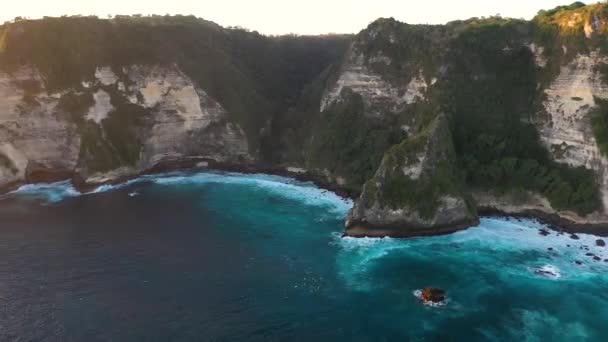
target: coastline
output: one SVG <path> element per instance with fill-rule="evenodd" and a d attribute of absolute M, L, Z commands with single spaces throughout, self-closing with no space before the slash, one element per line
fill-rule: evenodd
<path fill-rule="evenodd" d="M 558 232 L 573 234 L 581 233 L 582 234 L 590 234 L 603 237 L 608 237 L 608 223 L 577 223 L 555 213 L 549 213 L 539 210 L 522 210 L 521 212 L 515 213 L 506 212 L 492 207 L 484 206 L 480 206 L 477 208 L 480 217 L 495 217 L 533 219 L 538 221 L 546 225 L 548 229 Z"/>
<path fill-rule="evenodd" d="M 124 183 L 143 176 L 174 172 L 201 171 L 214 171 L 235 172 L 245 174 L 266 174 L 293 178 L 293 179 L 304 182 L 311 182 L 321 189 L 328 190 L 345 199 L 349 199 L 354 200 L 359 195 L 341 187 L 335 183 L 329 182 L 322 177 L 316 174 L 308 172 L 291 172 L 286 167 L 265 165 L 261 164 L 243 164 L 219 162 L 210 159 L 202 158 L 192 158 L 158 163 L 154 166 L 132 174 L 117 177 L 100 182 L 88 182 L 75 172 L 69 172 L 65 171 L 57 172 L 38 172 L 35 176 L 28 176 L 28 180 L 11 182 L 0 187 L 0 195 L 5 194 L 18 189 L 19 187 L 30 184 L 38 184 L 70 181 L 76 190 L 80 192 L 89 192 L 103 185 L 114 185 Z"/>
<path fill-rule="evenodd" d="M 0 194 L 5 194 L 15 190 L 24 185 L 67 181 L 71 181 L 74 187 L 81 192 L 89 192 L 103 185 L 114 185 L 123 183 L 143 176 L 182 171 L 215 171 L 236 172 L 244 174 L 255 174 L 260 173 L 288 177 L 305 182 L 311 182 L 318 187 L 332 192 L 345 199 L 356 200 L 358 194 L 348 190 L 335 183 L 327 181 L 324 177 L 307 171 L 301 172 L 289 171 L 287 166 L 274 166 L 251 163 L 247 164 L 227 163 L 204 158 L 186 159 L 162 162 L 140 172 L 115 178 L 102 182 L 88 183 L 75 172 L 60 171 L 56 172 L 38 172 L 27 181 L 18 181 L 9 183 L 0 187 Z M 550 229 L 558 232 L 591 234 L 603 237 L 608 237 L 608 222 L 602 223 L 582 223 L 571 220 L 558 214 L 535 209 L 524 208 L 518 211 L 505 211 L 489 205 L 481 204 L 477 206 L 479 217 L 505 217 L 534 219 L 543 223 Z M 479 224 L 479 219 L 472 222 L 461 222 L 450 225 L 427 228 L 392 226 L 375 227 L 365 223 L 354 223 L 345 229 L 343 236 L 359 238 L 367 237 L 378 238 L 384 237 L 403 238 L 424 237 L 445 235 L 468 229 Z"/>
<path fill-rule="evenodd" d="M 363 238 L 381 238 L 385 237 L 398 238 L 430 237 L 435 236 L 447 235 L 473 227 L 480 223 L 479 218 L 470 222 L 461 222 L 449 225 L 438 226 L 431 228 L 407 227 L 398 225 L 381 227 L 359 222 L 351 224 L 350 226 L 346 228 L 342 236 L 344 237 Z"/>
<path fill-rule="evenodd" d="M 480 218 L 490 218 L 494 217 L 503 218 L 530 219 L 538 221 L 543 224 L 549 229 L 558 233 L 579 234 L 589 234 L 602 237 L 608 237 L 608 223 L 577 223 L 556 214 L 547 213 L 539 210 L 523 210 L 520 212 L 507 212 L 491 207 L 480 205 L 477 209 Z M 381 227 L 375 226 L 365 223 L 355 223 L 345 229 L 343 237 L 366 238 L 380 238 L 384 237 L 399 238 L 404 238 L 425 237 L 446 235 L 465 230 L 479 225 L 479 220 L 472 222 L 466 222 L 456 223 L 452 225 L 429 228 L 422 228 L 398 226 L 391 226 Z"/>

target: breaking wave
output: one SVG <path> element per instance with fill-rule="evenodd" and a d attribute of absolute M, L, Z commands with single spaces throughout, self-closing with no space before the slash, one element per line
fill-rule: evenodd
<path fill-rule="evenodd" d="M 58 202 L 70 197 L 81 196 L 80 192 L 74 188 L 72 184 L 68 181 L 40 184 L 30 184 L 24 185 L 13 191 L 1 197 L 16 196 L 21 196 L 41 200 L 44 202 L 53 203 Z"/>
<path fill-rule="evenodd" d="M 539 229 L 548 227 L 535 220 L 525 219 L 482 218 L 479 226 L 449 235 L 426 238 L 398 239 L 350 238 L 335 234 L 332 242 L 338 246 L 339 251 L 336 261 L 339 273 L 347 284 L 356 290 L 367 291 L 384 285 L 373 280 L 375 274 L 383 272 L 399 272 L 398 267 L 406 273 L 413 274 L 414 268 L 432 258 L 433 262 L 452 266 L 455 272 L 488 273 L 497 274 L 500 279 L 506 281 L 513 277 L 521 279 L 567 280 L 572 282 L 585 281 L 600 275 L 608 278 L 608 248 L 597 246 L 596 241 L 599 237 L 588 234 L 577 234 L 578 240 L 571 239 L 570 235 L 553 231 L 547 236 L 539 235 Z M 388 269 L 391 264 L 396 269 Z M 416 284 L 423 287 L 428 284 Z"/>

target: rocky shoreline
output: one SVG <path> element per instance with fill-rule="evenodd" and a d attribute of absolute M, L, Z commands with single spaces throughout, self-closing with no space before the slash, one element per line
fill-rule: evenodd
<path fill-rule="evenodd" d="M 555 214 L 551 214 L 538 210 L 527 210 L 517 213 L 512 213 L 506 212 L 490 207 L 486 207 L 482 205 L 477 208 L 480 218 L 487 217 L 513 218 L 520 219 L 531 219 L 536 220 L 546 225 L 548 229 L 561 233 L 577 234 L 575 233 L 589 234 L 604 237 L 608 237 L 608 224 L 577 223 Z M 348 237 L 362 238 L 366 237 L 375 238 L 389 237 L 394 238 L 401 238 L 424 237 L 446 235 L 471 228 L 479 224 L 479 220 L 471 222 L 464 222 L 446 226 L 442 226 L 429 229 L 423 228 L 396 226 L 386 226 L 384 227 L 374 226 L 367 223 L 355 223 L 346 228 L 343 236 Z"/>
<path fill-rule="evenodd" d="M 468 222 L 462 222 L 454 224 L 438 226 L 433 228 L 423 227 L 405 227 L 401 225 L 381 226 L 375 226 L 368 223 L 358 222 L 350 224 L 346 229 L 343 235 L 345 237 L 363 238 L 367 237 L 372 238 L 381 238 L 385 237 L 398 238 L 428 237 L 433 236 L 447 235 L 473 227 L 479 224 L 479 219 Z"/>
<path fill-rule="evenodd" d="M 590 234 L 604 237 L 608 237 L 608 223 L 577 223 L 568 219 L 553 213 L 549 213 L 538 210 L 526 210 L 516 213 L 510 213 L 502 211 L 492 207 L 487 207 L 481 206 L 477 209 L 480 216 L 487 217 L 518 218 L 532 219 L 537 220 L 546 225 L 550 229 L 559 232 L 569 233 L 573 234 L 577 233 Z"/>
<path fill-rule="evenodd" d="M 246 164 L 226 163 L 204 158 L 189 158 L 159 163 L 153 167 L 134 174 L 102 182 L 88 183 L 75 172 L 63 171 L 40 171 L 30 174 L 26 182 L 14 182 L 0 187 L 0 194 L 13 191 L 26 184 L 49 183 L 70 180 L 79 192 L 89 192 L 100 186 L 118 184 L 146 175 L 150 175 L 180 171 L 203 171 L 208 170 L 232 172 L 247 174 L 261 173 L 289 177 L 300 181 L 311 182 L 320 188 L 333 192 L 342 198 L 354 200 L 359 195 L 347 190 L 335 183 L 327 181 L 324 177 L 307 171 L 299 172 L 289 171 L 288 167 L 274 166 L 250 163 Z M 528 218 L 537 220 L 545 224 L 551 229 L 558 232 L 591 234 L 608 238 L 608 223 L 578 223 L 556 214 L 534 209 L 524 209 L 518 212 L 508 212 L 489 206 L 481 204 L 476 208 L 480 217 Z M 467 222 L 462 222 L 430 228 L 416 227 L 405 227 L 400 225 L 386 226 L 377 226 L 364 222 L 352 222 L 342 236 L 360 238 L 366 237 L 377 238 L 385 237 L 402 238 L 423 237 L 445 235 L 468 229 L 479 224 L 479 219 Z"/>
<path fill-rule="evenodd" d="M 75 188 L 81 192 L 89 192 L 100 186 L 120 184 L 142 176 L 182 171 L 215 171 L 236 172 L 246 174 L 252 174 L 261 173 L 287 177 L 290 177 L 299 181 L 307 182 L 311 182 L 320 188 L 330 191 L 345 199 L 355 199 L 358 194 L 352 192 L 345 189 L 334 183 L 329 182 L 322 177 L 316 174 L 308 172 L 295 172 L 289 171 L 287 167 L 272 166 L 252 163 L 248 164 L 225 163 L 205 158 L 188 158 L 184 159 L 162 162 L 152 167 L 139 172 L 111 179 L 101 182 L 88 182 L 82 177 L 75 172 L 65 171 L 57 172 L 51 171 L 39 172 L 30 176 L 24 181 L 18 181 L 7 184 L 0 187 L 0 194 L 8 193 L 15 190 L 24 185 L 31 184 L 49 183 L 65 181 L 71 181 Z"/>

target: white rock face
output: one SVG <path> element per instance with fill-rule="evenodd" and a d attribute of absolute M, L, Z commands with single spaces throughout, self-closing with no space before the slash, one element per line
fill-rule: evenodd
<path fill-rule="evenodd" d="M 423 98 L 427 88 L 426 82 L 422 76 L 421 72 L 413 77 L 409 83 L 401 87 L 396 86 L 387 81 L 380 75 L 375 73 L 368 68 L 365 62 L 365 57 L 356 47 L 353 43 L 346 57 L 346 62 L 342 65 L 339 78 L 333 86 L 327 89 L 321 100 L 321 111 L 323 111 L 331 104 L 340 99 L 341 92 L 345 88 L 349 88 L 362 96 L 366 109 L 366 115 L 377 116 L 384 114 L 378 107 L 384 108 L 388 107 L 391 112 L 398 112 L 403 110 L 404 106 L 416 102 L 418 98 Z M 372 62 L 387 64 L 391 64 L 392 61 L 387 56 L 374 56 L 369 60 Z"/>
<path fill-rule="evenodd" d="M 124 165 L 104 173 L 87 170 L 87 165 L 80 158 L 81 133 L 69 114 L 62 112 L 58 105 L 63 94 L 46 94 L 40 74 L 33 68 L 25 67 L 12 74 L 0 73 L 0 187 L 26 180 L 28 172 L 42 170 L 80 173 L 89 182 L 103 182 L 135 174 L 152 167 L 158 163 L 188 160 L 212 159 L 221 162 L 245 162 L 253 159 L 250 155 L 245 134 L 239 125 L 233 122 L 224 107 L 201 89 L 175 66 L 164 67 L 154 66 L 131 66 L 123 68 L 120 78 L 108 67 L 96 68 L 95 80 L 82 83 L 86 85 L 84 92 L 92 95 L 94 103 L 84 114 L 84 119 L 101 124 L 115 108 L 112 104 L 113 97 L 123 98 L 148 110 L 148 115 L 136 133 L 142 144 L 139 161 L 134 166 Z M 26 94 L 20 85 L 23 81 L 36 83 L 41 90 L 35 94 Z M 106 139 L 105 127 L 101 126 L 101 139 Z"/>
<path fill-rule="evenodd" d="M 78 158 L 80 146 L 80 138 L 76 133 L 76 127 L 68 122 L 58 119 L 59 112 L 56 108 L 58 103 L 58 97 L 47 95 L 44 90 L 37 94 L 27 94 L 17 85 L 23 81 L 35 83 L 43 89 L 42 78 L 36 70 L 28 67 L 24 67 L 12 74 L 0 73 L 0 152 L 13 166 L 9 167 L 0 163 L 0 186 L 25 179 L 27 168 L 35 165 L 37 169 L 62 170 L 70 170 L 75 168 Z"/>
<path fill-rule="evenodd" d="M 538 46 L 534 43 L 532 43 L 528 45 L 528 46 L 535 58 L 535 64 L 540 67 L 545 67 L 547 63 L 547 59 L 544 55 L 544 47 L 540 46 Z"/>
<path fill-rule="evenodd" d="M 103 67 L 100 67 L 96 68 L 95 76 L 100 83 L 106 86 L 112 85 L 116 83 L 118 79 L 117 75 L 113 72 L 111 68 L 107 66 Z"/>
<path fill-rule="evenodd" d="M 227 113 L 223 107 L 203 90 L 195 86 L 193 82 L 175 66 L 169 68 L 134 66 L 127 70 L 128 78 L 135 83 L 127 90 L 132 93 L 139 93 L 143 99 L 143 107 L 154 108 L 160 112 L 164 112 L 166 117 L 164 121 L 171 122 L 182 122 L 187 130 L 207 127 L 210 123 L 225 117 Z M 168 113 L 175 114 L 172 118 Z"/>
<path fill-rule="evenodd" d="M 413 159 L 415 161 L 403 166 L 401 170 L 403 174 L 413 180 L 418 180 L 420 177 L 428 161 L 428 157 L 426 151 L 428 148 L 428 144 L 426 145 L 423 151 L 421 151 L 414 156 L 409 156 L 409 159 Z"/>
<path fill-rule="evenodd" d="M 591 128 L 589 113 L 595 105 L 594 96 L 602 98 L 608 98 L 608 88 L 602 81 L 597 66 L 608 61 L 597 52 L 593 52 L 589 55 L 580 55 L 568 65 L 561 68 L 560 75 L 546 91 L 547 98 L 543 105 L 550 119 L 540 124 L 539 131 L 542 143 L 551 151 L 553 157 L 556 161 L 575 166 L 583 166 L 596 171 L 601 178 L 601 190 L 605 213 L 608 206 L 608 160 L 601 155 Z"/>
<path fill-rule="evenodd" d="M 220 161 L 225 161 L 237 158 L 251 159 L 249 154 L 247 141 L 243 130 L 236 124 L 229 122 L 227 111 L 204 91 L 196 86 L 193 82 L 175 66 L 169 67 L 132 66 L 124 70 L 132 84 L 126 89 L 132 99 L 142 98 L 140 105 L 151 110 L 154 124 L 144 144 L 144 149 L 142 153 L 142 162 L 148 168 L 161 161 L 178 159 L 187 156 L 214 159 Z"/>
<path fill-rule="evenodd" d="M 93 95 L 94 100 L 94 104 L 89 110 L 86 116 L 86 120 L 91 120 L 99 124 L 100 124 L 103 119 L 107 118 L 108 115 L 114 108 L 111 103 L 110 95 L 106 92 L 100 89 L 95 93 Z"/>

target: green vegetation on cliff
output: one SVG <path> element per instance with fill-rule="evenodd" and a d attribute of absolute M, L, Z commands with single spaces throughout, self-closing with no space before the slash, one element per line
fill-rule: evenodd
<path fill-rule="evenodd" d="M 592 5 L 586 5 L 581 2 L 576 2 L 570 5 L 557 7 L 551 10 L 539 12 L 532 21 L 534 31 L 533 40 L 535 44 L 543 49 L 543 56 L 548 63 L 539 79 L 544 85 L 553 80 L 559 73 L 561 66 L 565 65 L 571 61 L 580 53 L 586 54 L 598 49 L 604 53 L 608 53 L 608 44 L 606 38 L 608 31 L 608 6 L 605 2 Z"/>
<path fill-rule="evenodd" d="M 90 172 L 104 172 L 125 166 L 135 166 L 139 159 L 142 143 L 139 138 L 139 132 L 145 123 L 145 119 L 150 114 L 148 109 L 132 104 L 120 96 L 116 90 L 108 87 L 106 89 L 111 95 L 111 103 L 113 108 L 99 124 L 85 118 L 87 112 L 94 102 L 92 95 L 88 93 L 78 94 L 74 92 L 67 93 L 61 97 L 59 105 L 61 112 L 67 114 L 70 120 L 77 125 L 82 140 L 81 144 L 80 159 Z"/>
<path fill-rule="evenodd" d="M 604 156 L 608 157 L 608 100 L 595 97 L 594 99 L 597 106 L 598 107 L 594 108 L 590 114 L 592 127 L 595 139 L 599 149 Z"/>
<path fill-rule="evenodd" d="M 375 21 L 359 34 L 356 41 L 363 54 L 367 57 L 369 65 L 374 71 L 385 76 L 387 80 L 398 83 L 407 83 L 421 71 L 429 83 L 436 68 L 441 64 L 446 52 L 445 45 L 454 32 L 441 25 L 410 25 L 399 22 L 392 18 L 383 18 Z M 382 59 L 375 61 L 376 57 L 387 58 L 392 62 L 386 64 Z"/>
<path fill-rule="evenodd" d="M 313 167 L 329 170 L 332 174 L 345 177 L 348 188 L 357 193 L 362 185 L 373 175 L 381 161 L 383 153 L 391 146 L 401 141 L 406 136 L 398 124 L 397 118 L 391 117 L 386 119 L 365 117 L 364 112 L 364 105 L 361 96 L 345 88 L 342 95 L 343 101 L 336 102 L 321 114 L 322 118 L 314 131 L 311 145 L 309 149 L 309 160 Z"/>
<path fill-rule="evenodd" d="M 584 215 L 601 208 L 595 172 L 582 167 L 575 168 L 554 162 L 540 142 L 536 126 L 532 123 L 544 100 L 542 87 L 556 75 L 564 59 L 561 45 L 557 57 L 551 56 L 548 67 L 541 70 L 535 63 L 535 57 L 527 45 L 538 37 L 539 30 L 534 22 L 496 17 L 448 23 L 445 27 L 406 25 L 387 19 L 378 20 L 358 36 L 357 41 L 368 56 L 388 56 L 391 62 L 386 70 L 369 65 L 387 80 L 408 80 L 414 70 L 422 70 L 443 76 L 427 92 L 427 106 L 401 116 L 386 113 L 384 120 L 399 119 L 423 113 L 443 112 L 449 117 L 451 134 L 454 145 L 454 155 L 435 165 L 436 172 L 414 180 L 399 172 L 392 174 L 379 189 L 377 180 L 372 179 L 365 184 L 366 192 L 373 193 L 380 191 L 384 200 L 394 208 L 406 206 L 416 208 L 428 217 L 435 209 L 440 195 L 463 191 L 462 180 L 471 188 L 478 188 L 505 193 L 531 191 L 544 195 L 554 208 L 560 210 L 572 210 Z M 385 161 L 390 161 L 391 156 L 415 156 L 411 149 L 418 147 L 424 136 L 424 130 L 386 152 Z M 449 55 L 435 54 L 442 57 L 436 61 L 427 61 L 409 50 L 424 51 L 435 48 L 438 42 L 448 46 Z M 574 44 L 561 38 L 559 31 L 552 32 L 557 34 L 551 44 Z M 574 5 L 545 15 L 549 16 L 579 8 Z M 408 66 L 414 69 L 400 68 L 399 64 Z M 582 27 L 580 33 L 585 37 Z"/>
<path fill-rule="evenodd" d="M 452 143 L 452 138 L 445 120 L 442 116 L 438 116 L 420 133 L 405 140 L 387 151 L 384 158 L 382 167 L 385 179 L 380 188 L 382 200 L 394 209 L 405 208 L 415 209 L 422 218 L 431 219 L 435 213 L 440 203 L 440 199 L 447 195 L 462 196 L 464 192 L 463 173 L 458 169 Z M 418 168 L 419 175 L 414 177 L 404 174 L 403 170 L 409 168 Z M 372 178 L 371 183 L 376 183 L 378 180 Z"/>
<path fill-rule="evenodd" d="M 538 101 L 542 98 L 537 91 L 537 81 L 541 77 L 535 65 L 532 52 L 520 42 L 524 41 L 529 28 L 525 22 L 512 22 L 506 25 L 491 24 L 470 26 L 453 43 L 449 79 L 443 85 L 441 96 L 444 111 L 449 114 L 456 149 L 461 166 L 467 175 L 467 181 L 471 186 L 502 191 L 525 189 L 543 194 L 557 210 L 570 209 L 583 215 L 599 208 L 600 204 L 594 172 L 583 168 L 573 168 L 553 162 L 545 149 L 540 144 L 536 127 L 530 123 Z M 511 43 L 512 38 L 520 44 Z"/>
<path fill-rule="evenodd" d="M 437 174 L 415 181 L 398 173 L 388 180 L 381 195 L 393 207 L 416 204 L 427 216 L 436 206 L 437 194 L 448 193 L 454 184 L 463 184 L 457 179 L 463 179 L 469 187 L 508 192 L 532 191 L 544 195 L 558 210 L 573 210 L 580 214 L 589 213 L 601 207 L 595 173 L 582 167 L 574 168 L 554 162 L 540 142 L 536 126 L 532 123 L 542 107 L 544 85 L 555 77 L 565 59 L 561 44 L 575 44 L 562 38 L 559 30 L 551 31 L 551 44 L 559 47 L 551 57 L 546 69 L 540 69 L 528 44 L 537 40 L 540 32 L 537 22 L 492 17 L 453 22 L 445 26 L 411 25 L 399 23 L 392 19 L 379 19 L 356 37 L 356 46 L 366 57 L 367 66 L 387 80 L 397 85 L 407 83 L 421 69 L 428 83 L 433 75 L 442 75 L 437 83 L 426 92 L 427 99 L 409 107 L 404 113 L 393 114 L 388 108 L 380 118 L 365 118 L 363 102 L 354 93 L 342 97 L 343 101 L 328 109 L 313 132 L 313 146 L 309 155 L 313 166 L 328 169 L 332 174 L 346 176 L 351 186 L 357 186 L 370 177 L 381 158 L 377 151 L 400 136 L 389 134 L 388 128 L 418 120 L 418 125 L 410 130 L 414 136 L 389 150 L 385 158 L 401 148 L 400 154 L 410 154 L 402 149 L 415 145 L 415 136 L 431 113 L 443 112 L 449 118 L 455 153 L 451 162 L 437 164 Z M 538 15 L 536 20 L 540 23 L 543 16 L 550 17 L 578 9 L 579 4 Z M 377 182 L 372 179 L 365 183 L 366 192 L 377 192 Z M 377 63 L 374 58 L 379 56 L 390 61 Z M 555 23 L 547 22 L 548 27 L 558 27 Z M 383 135 L 391 139 L 377 139 Z M 582 26 L 580 33 L 585 37 Z"/>

